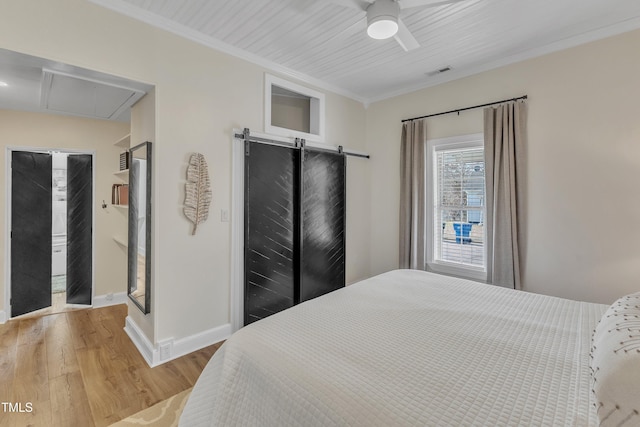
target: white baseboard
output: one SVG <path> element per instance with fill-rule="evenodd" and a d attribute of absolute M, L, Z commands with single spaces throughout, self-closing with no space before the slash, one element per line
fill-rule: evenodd
<path fill-rule="evenodd" d="M 172 347 L 170 355 L 170 358 L 160 361 L 163 363 L 176 358 L 198 350 L 210 345 L 214 344 L 227 339 L 232 333 L 232 328 L 230 323 L 229 323 L 177 340 L 172 340 Z"/>
<path fill-rule="evenodd" d="M 157 366 L 152 362 L 154 361 L 153 346 L 146 336 L 135 322 L 130 316 L 127 316 L 125 320 L 125 325 L 124 329 L 138 350 L 150 367 Z"/>
<path fill-rule="evenodd" d="M 127 315 L 125 326 L 125 331 L 150 367 L 154 367 L 192 352 L 224 340 L 228 338 L 232 332 L 231 324 L 226 324 L 177 340 L 169 339 L 158 342 L 154 347 L 146 336 L 132 318 Z"/>
<path fill-rule="evenodd" d="M 126 292 L 119 292 L 110 294 L 94 296 L 93 301 L 92 307 L 97 308 L 115 305 L 121 304 L 125 304 L 127 301 L 127 296 Z"/>
<path fill-rule="evenodd" d="M 0 324 L 4 324 L 7 320 L 7 318 L 6 314 L 4 310 L 0 310 Z"/>

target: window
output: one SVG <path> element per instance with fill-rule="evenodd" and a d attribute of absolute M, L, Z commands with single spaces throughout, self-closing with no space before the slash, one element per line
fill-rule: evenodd
<path fill-rule="evenodd" d="M 485 213 L 485 178 L 483 137 L 482 134 L 428 141 L 427 160 L 427 189 L 428 237 L 427 241 L 428 269 L 433 271 L 481 280 L 486 279 L 486 258 L 485 243 L 486 239 L 484 223 Z"/>
<path fill-rule="evenodd" d="M 325 99 L 324 94 L 265 73 L 265 133 L 289 137 L 297 137 L 320 142 L 324 141 Z"/>

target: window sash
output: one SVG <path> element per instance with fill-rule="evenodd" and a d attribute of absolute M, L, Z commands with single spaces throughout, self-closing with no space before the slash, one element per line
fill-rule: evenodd
<path fill-rule="evenodd" d="M 428 242 L 428 264 L 432 270 L 443 268 L 447 273 L 482 279 L 486 276 L 486 237 L 484 232 L 485 206 L 484 146 L 481 135 L 475 135 L 469 143 L 453 137 L 454 143 L 431 144 L 427 154 L 433 167 L 427 189 L 431 193 L 429 213 L 432 232 Z M 451 227 L 460 228 L 457 233 L 451 234 Z M 470 237 L 472 226 L 474 237 Z"/>

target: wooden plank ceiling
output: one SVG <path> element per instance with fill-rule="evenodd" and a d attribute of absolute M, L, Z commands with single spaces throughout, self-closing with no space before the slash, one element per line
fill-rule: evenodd
<path fill-rule="evenodd" d="M 364 13 L 330 0 L 91 0 L 96 3 L 172 31 L 186 35 L 227 51 L 245 53 L 267 65 L 272 64 L 312 81 L 324 82 L 326 88 L 334 88 L 357 99 L 368 102 L 450 80 L 509 63 L 627 31 L 640 28 L 640 0 L 464 0 L 457 3 L 435 7 L 404 9 L 400 15 L 421 46 L 406 53 L 394 39 L 373 40 L 366 35 L 363 20 Z M 450 66 L 452 71 L 432 76 L 426 74 Z"/>

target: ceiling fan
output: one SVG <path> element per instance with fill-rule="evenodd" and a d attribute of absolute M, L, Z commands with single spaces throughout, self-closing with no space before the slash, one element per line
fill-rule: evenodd
<path fill-rule="evenodd" d="M 400 18 L 401 12 L 408 9 L 433 7 L 455 3 L 465 0 L 373 0 L 369 1 L 365 0 L 331 0 L 335 3 L 347 7 L 359 10 L 366 13 L 367 34 L 372 38 L 377 39 L 386 39 L 392 37 L 396 40 L 405 51 L 410 51 L 420 46 L 418 42 Z M 365 22 L 364 18 L 356 24 L 359 25 Z"/>

